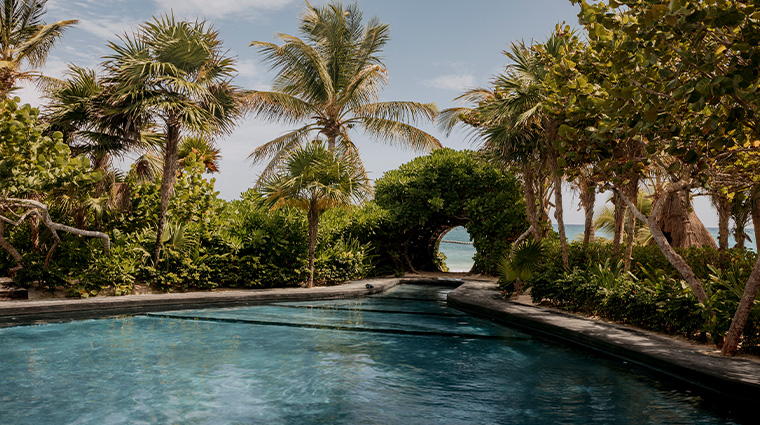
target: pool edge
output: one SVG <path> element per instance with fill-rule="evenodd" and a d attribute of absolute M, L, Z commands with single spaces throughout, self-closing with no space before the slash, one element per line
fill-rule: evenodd
<path fill-rule="evenodd" d="M 418 278 L 375 278 L 347 282 L 339 285 L 309 288 L 277 288 L 221 291 L 215 292 L 195 292 L 123 296 L 119 297 L 96 297 L 85 299 L 61 299 L 0 301 L 0 327 L 109 317 L 147 312 L 200 308 L 242 306 L 281 301 L 301 301 L 355 298 L 382 292 L 404 282 L 417 282 Z"/>
<path fill-rule="evenodd" d="M 655 372 L 666 375 L 719 396 L 743 402 L 756 402 L 760 397 L 760 363 L 746 359 L 722 357 L 703 353 L 701 347 L 672 339 L 647 331 L 585 318 L 555 310 L 504 300 L 495 283 L 467 282 L 448 294 L 448 303 L 451 307 L 513 327 L 579 347 L 589 349 L 643 366 Z"/>

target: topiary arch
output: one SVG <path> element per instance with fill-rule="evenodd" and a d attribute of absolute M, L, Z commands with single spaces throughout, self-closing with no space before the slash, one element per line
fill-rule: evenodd
<path fill-rule="evenodd" d="M 510 245 L 528 226 L 525 215 L 525 205 L 519 181 L 513 176 L 477 159 L 473 151 L 459 151 L 445 148 L 403 164 L 399 169 L 390 171 L 375 182 L 375 202 L 389 213 L 394 235 L 396 267 L 405 270 L 437 270 L 436 257 L 438 243 L 442 235 L 451 228 L 461 225 L 466 228 L 473 240 L 473 245 L 477 252 L 474 258 L 473 272 L 494 273 L 500 258 Z"/>

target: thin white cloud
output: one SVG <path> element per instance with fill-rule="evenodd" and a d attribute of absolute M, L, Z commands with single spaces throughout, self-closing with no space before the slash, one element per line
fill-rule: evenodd
<path fill-rule="evenodd" d="M 215 0 L 211 1 L 207 0 L 154 0 L 163 11 L 167 11 L 171 10 L 179 15 L 195 15 L 214 18 L 237 17 L 243 16 L 248 17 L 256 16 L 260 11 L 267 10 L 278 10 L 293 2 L 295 0 Z"/>
<path fill-rule="evenodd" d="M 40 107 L 47 102 L 43 94 L 37 87 L 33 81 L 24 80 L 18 82 L 19 89 L 13 92 L 12 96 L 16 96 L 20 97 L 23 103 L 28 103 L 34 107 Z M 68 64 L 63 60 L 54 56 L 52 56 L 47 59 L 45 66 L 40 70 L 45 76 L 56 78 L 63 78 L 68 68 Z"/>
<path fill-rule="evenodd" d="M 470 74 L 446 74 L 448 75 L 443 75 L 430 79 L 422 80 L 422 85 L 432 88 L 460 92 L 475 87 L 476 82 L 474 75 Z"/>
<path fill-rule="evenodd" d="M 99 18 L 85 18 L 81 19 L 78 25 L 79 28 L 103 40 L 113 41 L 117 39 L 117 37 L 126 33 L 130 33 L 142 22 L 131 18 L 125 19 L 118 19 L 111 17 L 103 17 Z"/>
<path fill-rule="evenodd" d="M 252 59 L 239 59 L 235 66 L 238 72 L 238 76 L 236 79 L 236 84 L 241 85 L 247 88 L 258 90 L 265 90 L 269 89 L 269 85 L 264 82 L 263 78 L 266 74 L 265 72 L 261 72 L 259 66 L 259 62 Z"/>

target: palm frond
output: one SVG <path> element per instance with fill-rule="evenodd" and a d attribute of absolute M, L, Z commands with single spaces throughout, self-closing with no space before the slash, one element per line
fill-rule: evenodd
<path fill-rule="evenodd" d="M 273 86 L 275 90 L 295 95 L 299 95 L 311 102 L 323 102 L 335 96 L 334 84 L 323 59 L 313 46 L 307 44 L 297 37 L 279 33 L 278 37 L 285 42 L 281 47 L 272 43 L 253 41 L 250 46 L 256 46 L 264 56 L 266 61 L 272 63 L 272 69 L 279 68 L 278 75 Z"/>
<path fill-rule="evenodd" d="M 408 124 L 396 121 L 378 118 L 360 117 L 349 121 L 360 123 L 367 134 L 379 140 L 400 145 L 418 151 L 430 151 L 442 147 L 440 141 L 433 136 Z"/>
<path fill-rule="evenodd" d="M 300 122 L 314 116 L 319 116 L 321 112 L 309 103 L 289 94 L 275 91 L 251 91 L 243 99 L 246 109 L 270 122 L 278 122 L 295 123 Z"/>
<path fill-rule="evenodd" d="M 358 117 L 376 118 L 393 121 L 401 121 L 415 123 L 422 121 L 432 121 L 438 113 L 437 105 L 430 103 L 425 104 L 416 102 L 404 101 L 390 101 L 388 102 L 382 102 L 367 104 L 355 108 L 351 111 Z"/>

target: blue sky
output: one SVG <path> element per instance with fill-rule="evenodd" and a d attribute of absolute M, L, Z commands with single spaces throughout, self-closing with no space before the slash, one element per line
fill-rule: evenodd
<path fill-rule="evenodd" d="M 577 8 L 567 0 L 359 0 L 359 5 L 366 19 L 375 16 L 391 27 L 391 39 L 384 52 L 384 61 L 389 71 L 389 84 L 381 94 L 381 100 L 406 100 L 436 103 L 440 109 L 458 105 L 454 98 L 468 88 L 486 86 L 492 76 L 502 71 L 509 61 L 502 53 L 513 42 L 522 40 L 527 43 L 545 40 L 557 23 L 564 22 L 577 27 Z M 108 41 L 117 41 L 117 34 L 130 33 L 145 20 L 173 11 L 177 18 L 209 20 L 220 33 L 226 47 L 238 60 L 236 84 L 247 89 L 269 89 L 273 74 L 253 47 L 248 47 L 251 41 L 276 41 L 274 35 L 281 32 L 296 35 L 299 16 L 306 4 L 301 0 L 49 0 L 45 19 L 49 22 L 66 19 L 79 19 L 79 24 L 67 32 L 62 41 L 53 49 L 43 72 L 54 77 L 62 77 L 68 63 L 90 67 L 96 67 L 109 52 Z M 224 199 L 233 199 L 254 184 L 261 167 L 252 167 L 246 156 L 257 146 L 280 135 L 288 127 L 267 123 L 252 116 L 239 123 L 234 133 L 217 141 L 222 151 L 221 173 L 216 175 L 216 187 Z M 420 154 L 371 140 L 354 134 L 370 178 L 376 178 Z M 421 127 L 438 137 L 444 146 L 460 149 L 476 147 L 465 131 L 446 137 L 431 125 Z M 577 211 L 577 198 L 566 196 L 565 216 L 568 223 L 583 223 L 582 213 Z M 39 96 L 32 87 L 18 92 L 24 102 L 40 105 Z M 708 227 L 716 221 L 705 207 L 697 204 L 698 211 Z M 323 0 L 313 0 L 312 5 L 324 4 Z"/>

